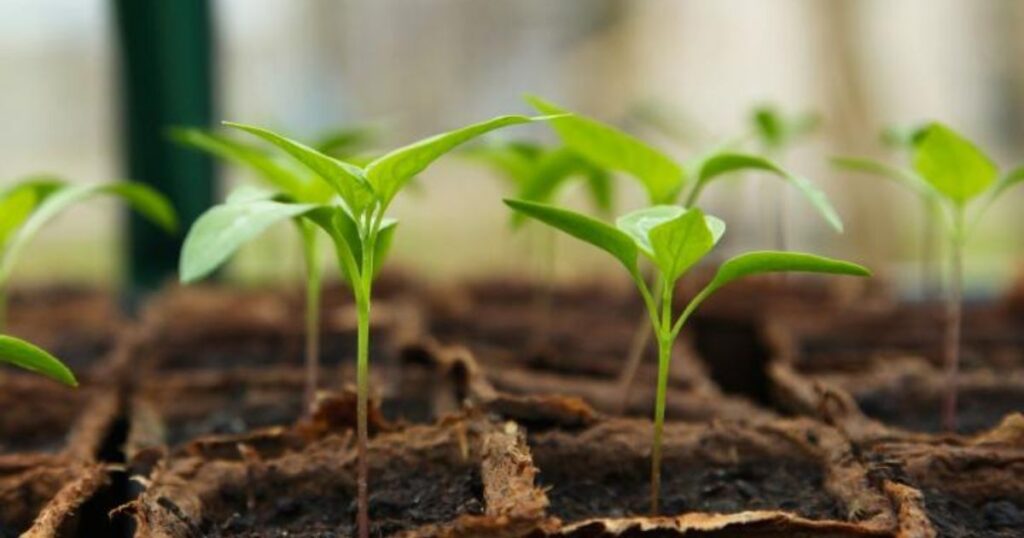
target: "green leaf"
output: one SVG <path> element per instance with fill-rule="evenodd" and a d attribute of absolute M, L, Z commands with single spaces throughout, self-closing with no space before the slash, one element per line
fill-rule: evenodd
<path fill-rule="evenodd" d="M 335 129 L 319 137 L 313 147 L 319 152 L 340 158 L 345 159 L 356 154 L 374 142 L 377 135 L 377 129 L 369 125 L 358 126 Z"/>
<path fill-rule="evenodd" d="M 999 197 L 1009 189 L 1018 184 L 1024 182 L 1024 166 L 1022 166 L 1012 170 L 1001 178 L 993 189 L 990 196 L 993 201 Z"/>
<path fill-rule="evenodd" d="M 682 188 L 685 178 L 683 168 L 666 155 L 636 138 L 610 126 L 592 119 L 576 115 L 568 115 L 552 120 L 552 125 L 564 143 L 600 168 L 627 173 L 641 182 L 647 191 L 651 204 L 672 203 Z M 564 110 L 537 97 L 527 97 L 528 101 L 540 112 L 548 114 L 565 114 Z"/>
<path fill-rule="evenodd" d="M 684 208 L 674 205 L 657 205 L 630 212 L 621 216 L 616 219 L 615 227 L 628 235 L 634 241 L 641 251 L 653 259 L 654 253 L 650 240 L 650 231 L 655 227 L 677 218 L 686 213 Z"/>
<path fill-rule="evenodd" d="M 652 228 L 649 233 L 650 242 L 654 255 L 654 262 L 667 282 L 672 283 L 676 281 L 714 247 L 717 239 L 710 228 L 708 220 L 699 208 L 692 208 L 677 217 Z M 719 238 L 724 230 L 724 222 L 714 219 L 720 227 Z"/>
<path fill-rule="evenodd" d="M 928 126 L 915 147 L 914 166 L 918 173 L 934 188 L 955 204 L 961 206 L 984 191 L 997 179 L 997 168 L 987 156 L 971 142 L 944 125 L 933 123 Z"/>
<path fill-rule="evenodd" d="M 206 276 L 226 262 L 238 249 L 276 223 L 295 218 L 319 206 L 308 204 L 296 204 L 257 199 L 244 202 L 228 203 L 212 207 L 199 217 L 190 229 L 183 246 L 179 264 L 179 275 L 182 282 L 193 282 Z"/>
<path fill-rule="evenodd" d="M 287 138 L 266 129 L 254 126 L 224 121 L 225 125 L 242 130 L 263 139 L 284 151 L 309 168 L 332 187 L 356 215 L 361 215 L 374 201 L 374 193 L 364 174 L 363 170 L 356 166 L 334 158 L 298 142 Z"/>
<path fill-rule="evenodd" d="M 704 298 L 723 286 L 737 279 L 747 276 L 766 273 L 793 272 L 836 274 L 859 276 L 870 276 L 869 270 L 855 263 L 804 253 L 794 252 L 758 251 L 743 254 L 730 259 L 721 265 L 712 281 L 702 290 L 699 296 Z"/>
<path fill-rule="evenodd" d="M 374 270 L 374 278 L 380 273 L 385 259 L 390 250 L 398 222 L 394 219 L 383 219 L 381 225 L 376 242 L 374 252 L 373 266 Z"/>
<path fill-rule="evenodd" d="M 535 165 L 544 150 L 540 145 L 529 142 L 514 141 L 494 144 L 478 145 L 464 150 L 461 154 L 486 164 L 499 173 L 509 184 L 519 188 L 534 171 Z"/>
<path fill-rule="evenodd" d="M 76 203 L 100 194 L 115 196 L 125 201 L 140 214 L 169 232 L 175 231 L 177 227 L 177 219 L 173 209 L 165 197 L 149 187 L 139 183 L 125 182 L 76 185 L 68 185 L 53 191 L 40 203 L 17 231 L 10 238 L 0 258 L 0 284 L 6 282 L 18 253 L 41 228 L 67 208 Z"/>
<path fill-rule="evenodd" d="M 802 113 L 788 117 L 773 106 L 763 106 L 756 109 L 753 114 L 753 121 L 756 133 L 766 148 L 778 149 L 805 135 L 809 134 L 819 126 L 820 120 L 816 113 Z"/>
<path fill-rule="evenodd" d="M 33 211 L 44 199 L 57 190 L 65 186 L 63 181 L 48 177 L 40 177 L 21 181 L 0 191 L 0 253 L 2 253 L 7 243 L 20 226 L 26 221 Z"/>
<path fill-rule="evenodd" d="M 566 233 L 606 251 L 620 261 L 633 276 L 637 277 L 637 245 L 629 235 L 605 223 L 578 213 L 548 205 L 520 200 L 504 199 L 506 205 L 518 212 L 545 223 Z"/>
<path fill-rule="evenodd" d="M 78 385 L 76 378 L 66 366 L 48 352 L 30 343 L 10 336 L 0 335 L 0 362 L 5 362 L 30 371 L 43 375 L 66 385 L 73 387 Z"/>
<path fill-rule="evenodd" d="M 497 117 L 458 129 L 430 137 L 390 152 L 370 163 L 366 169 L 366 178 L 380 198 L 382 204 L 385 208 L 410 179 L 420 173 L 436 160 L 461 144 L 494 130 L 508 126 L 546 120 L 546 117 L 532 117 L 511 115 Z"/>
<path fill-rule="evenodd" d="M 892 166 L 872 159 L 853 157 L 835 157 L 830 160 L 836 167 L 850 171 L 874 175 L 893 181 L 912 190 L 920 196 L 934 198 L 938 193 L 931 186 L 915 173 L 909 170 Z"/>
<path fill-rule="evenodd" d="M 253 147 L 216 133 L 193 128 L 176 128 L 171 130 L 171 137 L 177 142 L 206 152 L 217 157 L 239 164 L 254 171 L 261 180 L 284 193 L 288 194 L 297 199 L 309 202 L 327 202 L 333 191 L 319 181 L 310 181 L 259 148 Z"/>
<path fill-rule="evenodd" d="M 823 191 L 807 179 L 791 174 L 772 161 L 760 156 L 748 154 L 729 152 L 723 152 L 711 156 L 702 162 L 699 173 L 697 182 L 687 201 L 687 206 L 695 205 L 700 192 L 710 181 L 727 174 L 745 170 L 755 170 L 767 172 L 793 185 L 831 227 L 838 232 L 843 232 L 843 222 Z"/>

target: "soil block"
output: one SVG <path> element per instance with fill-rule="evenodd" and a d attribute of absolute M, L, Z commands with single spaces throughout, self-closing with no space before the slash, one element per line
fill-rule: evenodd
<path fill-rule="evenodd" d="M 543 492 L 533 487 L 533 471 L 524 442 L 514 425 L 501 426 L 478 420 L 454 419 L 436 426 L 413 426 L 398 432 L 378 434 L 369 444 L 371 536 L 523 536 L 546 525 L 543 513 L 546 500 Z M 210 460 L 194 457 L 173 458 L 162 462 L 154 473 L 146 491 L 126 509 L 135 516 L 139 537 L 245 536 L 250 537 L 274 536 L 315 537 L 355 535 L 355 452 L 351 434 L 330 436 L 300 450 L 267 460 L 252 458 L 242 461 Z"/>

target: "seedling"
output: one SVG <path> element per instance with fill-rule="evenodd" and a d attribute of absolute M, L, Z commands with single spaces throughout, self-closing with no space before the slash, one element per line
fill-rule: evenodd
<path fill-rule="evenodd" d="M 973 143 L 943 124 L 931 123 L 922 129 L 913 139 L 913 172 L 867 160 L 847 160 L 846 165 L 854 165 L 894 180 L 918 193 L 924 199 L 933 201 L 943 209 L 939 212 L 949 247 L 949 284 L 946 299 L 946 326 L 943 350 L 946 384 L 941 414 L 944 427 L 951 431 L 956 429 L 957 386 L 961 339 L 963 270 L 963 250 L 972 232 L 984 214 L 998 198 L 1012 187 L 1024 181 L 1024 167 L 1019 167 L 1000 176 L 999 170 L 989 157 Z M 968 211 L 969 202 L 976 201 L 972 211 Z"/>
<path fill-rule="evenodd" d="M 552 120 L 552 125 L 566 145 L 601 168 L 624 173 L 640 182 L 646 191 L 650 205 L 681 204 L 684 208 L 695 207 L 706 188 L 714 181 L 732 173 L 750 170 L 764 172 L 795 187 L 829 225 L 840 233 L 843 228 L 842 221 L 824 193 L 809 180 L 789 172 L 773 161 L 763 156 L 739 152 L 727 147 L 714 149 L 684 164 L 680 164 L 662 152 L 638 139 L 611 126 L 590 118 L 575 114 Z M 619 380 L 623 407 L 652 332 L 649 325 L 643 323 L 638 329 Z M 532 96 L 528 101 L 541 112 L 551 114 L 566 112 L 560 107 Z M 661 280 L 653 279 L 654 297 L 656 302 L 661 300 Z M 687 181 L 688 176 L 694 176 L 693 181 Z"/>
<path fill-rule="evenodd" d="M 0 334 L 4 329 L 6 314 L 6 299 L 7 285 L 21 251 L 42 227 L 72 205 L 98 195 L 111 195 L 121 198 L 141 214 L 169 231 L 173 231 L 177 226 L 174 211 L 163 196 L 142 184 L 125 182 L 75 185 L 51 177 L 37 177 L 22 181 L 0 191 Z M 74 375 L 57 359 L 44 350 L 17 338 L 0 335 L 0 360 L 41 374 L 71 386 L 77 385 Z"/>
<path fill-rule="evenodd" d="M 172 132 L 173 137 L 180 142 L 250 169 L 260 181 L 274 191 L 262 196 L 248 190 L 240 190 L 232 195 L 235 199 L 248 197 L 273 198 L 281 202 L 320 204 L 328 203 L 334 195 L 333 189 L 303 166 L 293 160 L 268 153 L 261 148 L 245 144 L 223 135 L 198 129 L 179 129 Z M 311 409 L 319 382 L 321 273 L 320 254 L 315 225 L 303 218 L 293 218 L 300 239 L 305 271 L 305 396 L 306 410 Z M 323 151 L 336 155 L 359 148 L 369 135 L 363 129 L 357 130 L 342 130 L 324 138 L 317 146 Z M 201 265 L 184 256 L 180 260 L 179 276 L 183 283 L 190 283 L 206 277 L 227 260 L 227 255 L 215 265 Z"/>
<path fill-rule="evenodd" d="M 465 142 L 499 128 L 546 119 L 521 116 L 501 116 L 486 121 L 424 139 L 386 154 L 361 167 L 331 157 L 321 152 L 262 128 L 234 123 L 225 123 L 269 142 L 302 163 L 334 190 L 335 199 L 326 203 L 299 203 L 256 196 L 238 197 L 208 211 L 191 230 L 183 250 L 183 268 L 189 272 L 203 273 L 208 267 L 216 267 L 243 244 L 274 223 L 300 217 L 320 227 L 332 239 L 342 275 L 352 287 L 357 309 L 357 446 L 358 462 L 357 483 L 358 505 L 357 524 L 360 538 L 367 537 L 369 528 L 367 470 L 367 423 L 370 313 L 373 280 L 383 261 L 394 234 L 396 221 L 385 216 L 394 198 L 413 178 L 442 156 Z"/>
<path fill-rule="evenodd" d="M 620 217 L 613 226 L 578 213 L 549 205 L 510 199 L 505 202 L 514 210 L 549 225 L 608 252 L 624 266 L 637 287 L 645 305 L 658 345 L 658 375 L 655 407 L 651 478 L 651 514 L 658 514 L 662 436 L 665 414 L 667 385 L 672 348 L 681 329 L 698 306 L 715 291 L 736 279 L 753 274 L 781 272 L 809 272 L 866 276 L 870 273 L 860 265 L 803 253 L 765 251 L 742 254 L 723 263 L 712 280 L 690 301 L 679 315 L 672 312 L 673 294 L 678 280 L 713 249 L 725 232 L 725 223 L 715 217 L 707 216 L 698 208 L 684 208 L 673 205 L 658 205 L 639 210 Z M 641 254 L 652 263 L 660 296 L 659 302 L 641 274 L 639 266 Z"/>

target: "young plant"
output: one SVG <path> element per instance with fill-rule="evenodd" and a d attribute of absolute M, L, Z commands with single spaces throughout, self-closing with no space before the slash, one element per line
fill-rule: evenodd
<path fill-rule="evenodd" d="M 190 271 L 200 271 L 210 266 L 217 266 L 238 247 L 274 223 L 295 218 L 302 218 L 319 227 L 332 239 L 342 275 L 352 287 L 357 309 L 357 485 L 358 505 L 357 524 L 360 537 L 368 537 L 367 432 L 370 315 L 373 279 L 382 264 L 395 230 L 396 222 L 385 215 L 396 196 L 412 179 L 439 158 L 463 143 L 496 129 L 546 119 L 521 116 L 501 116 L 492 119 L 431 137 L 392 151 L 361 167 L 336 159 L 316 150 L 262 128 L 234 123 L 226 124 L 258 137 L 282 150 L 307 167 L 334 190 L 335 198 L 327 203 L 300 203 L 248 196 L 236 198 L 207 212 L 193 228 L 183 250 L 183 265 Z"/>
<path fill-rule="evenodd" d="M 7 287 L 18 257 L 29 241 L 46 224 L 72 205 L 98 195 L 111 195 L 122 199 L 143 215 L 170 232 L 177 227 L 174 211 L 163 196 L 142 184 L 125 182 L 98 184 L 70 184 L 56 178 L 36 176 L 0 190 L 0 334 L 5 330 Z M 0 361 L 33 371 L 72 386 L 77 385 L 74 375 L 57 359 L 42 349 L 14 337 L 0 335 Z"/>
<path fill-rule="evenodd" d="M 741 171 L 759 171 L 782 180 L 797 189 L 827 223 L 839 233 L 843 228 L 842 221 L 824 193 L 809 180 L 789 172 L 773 161 L 760 155 L 739 152 L 727 147 L 714 149 L 684 164 L 680 164 L 662 152 L 638 139 L 611 126 L 584 116 L 573 114 L 554 119 L 551 124 L 565 144 L 576 152 L 603 169 L 624 173 L 640 182 L 646 191 L 650 205 L 681 204 L 683 208 L 695 207 L 707 186 L 716 180 Z M 622 406 L 626 405 L 629 391 L 652 333 L 649 324 L 642 324 L 639 328 L 619 379 Z M 528 101 L 541 112 L 550 114 L 565 113 L 560 107 L 536 97 L 529 97 Z M 655 301 L 661 301 L 660 281 L 655 279 L 653 283 Z"/>
<path fill-rule="evenodd" d="M 719 288 L 739 278 L 755 274 L 793 271 L 867 276 L 869 272 L 857 264 L 801 253 L 763 251 L 742 254 L 723 263 L 712 280 L 689 303 L 677 316 L 672 310 L 673 296 L 677 281 L 712 250 L 725 232 L 725 223 L 715 217 L 707 216 L 698 208 L 684 208 L 673 205 L 657 205 L 621 216 L 613 226 L 578 213 L 548 205 L 510 199 L 505 202 L 515 211 L 547 224 L 609 253 L 625 267 L 640 293 L 658 344 L 658 374 L 655 407 L 651 476 L 651 514 L 658 514 L 662 436 L 665 416 L 667 384 L 673 346 L 682 328 L 697 307 Z M 641 255 L 649 260 L 654 268 L 657 291 L 653 292 L 641 274 L 639 266 Z"/>
<path fill-rule="evenodd" d="M 940 206 L 945 232 L 949 247 L 949 283 L 946 302 L 946 325 L 943 356 L 947 385 L 942 406 L 942 421 L 945 428 L 951 431 L 956 429 L 957 393 L 962 313 L 963 265 L 963 250 L 977 223 L 996 200 L 1012 187 L 1024 181 L 1024 167 L 1019 167 L 1001 175 L 992 160 L 973 143 L 943 124 L 932 123 L 924 127 L 913 139 L 913 172 L 865 161 L 859 163 L 864 167 L 909 187 L 926 199 L 933 200 Z"/>
<path fill-rule="evenodd" d="M 263 148 L 243 143 L 218 133 L 199 129 L 175 129 L 171 135 L 179 142 L 249 169 L 265 185 L 274 191 L 263 196 L 255 195 L 252 191 L 240 190 L 233 194 L 234 201 L 254 196 L 266 199 L 273 198 L 282 203 L 321 204 L 329 202 L 334 196 L 334 190 L 305 167 L 289 158 L 267 152 Z M 311 409 L 319 385 L 321 270 L 321 258 L 315 225 L 303 218 L 292 218 L 300 239 L 305 271 L 305 311 L 304 315 L 305 333 L 304 359 L 306 374 L 304 399 L 307 410 Z M 322 151 L 336 155 L 345 154 L 362 146 L 368 135 L 364 129 L 354 130 L 341 130 L 325 138 L 316 146 Z M 230 254 L 226 253 L 215 265 L 194 263 L 187 255 L 181 257 L 179 275 L 182 283 L 191 283 L 206 277 L 227 260 Z"/>

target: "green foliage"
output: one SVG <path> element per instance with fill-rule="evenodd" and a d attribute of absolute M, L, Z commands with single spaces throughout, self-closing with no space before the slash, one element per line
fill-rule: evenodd
<path fill-rule="evenodd" d="M 782 149 L 817 129 L 820 124 L 820 119 L 816 114 L 808 112 L 801 113 L 790 116 L 785 114 L 776 107 L 771 105 L 763 105 L 754 110 L 751 117 L 755 133 L 766 151 L 776 152 Z"/>
<path fill-rule="evenodd" d="M 687 170 L 697 176 L 684 199 L 686 208 L 695 206 L 708 183 L 729 174 L 744 171 L 759 171 L 792 184 L 834 230 L 843 231 L 842 221 L 824 193 L 808 180 L 790 173 L 774 162 L 760 156 L 738 152 L 731 142 L 695 159 L 687 166 L 680 165 L 663 153 L 636 138 L 613 127 L 577 114 L 572 114 L 552 121 L 552 125 L 567 146 L 602 169 L 624 172 L 641 182 L 645 188 L 651 205 L 674 204 L 685 190 Z M 542 113 L 565 113 L 562 108 L 536 97 L 529 97 L 528 101 Z M 807 128 L 806 119 L 785 127 L 790 138 Z M 772 115 L 772 122 L 782 122 L 781 118 Z"/>
<path fill-rule="evenodd" d="M 66 385 L 74 387 L 79 384 L 72 372 L 62 363 L 46 351 L 25 341 L 10 336 L 0 335 L 0 361 L 43 375 Z"/>
<path fill-rule="evenodd" d="M 914 157 L 914 166 L 917 171 L 930 185 L 947 199 L 957 205 L 962 206 L 985 191 L 996 181 L 998 170 L 992 161 L 972 143 L 944 125 L 935 123 L 928 126 L 915 146 Z"/>

